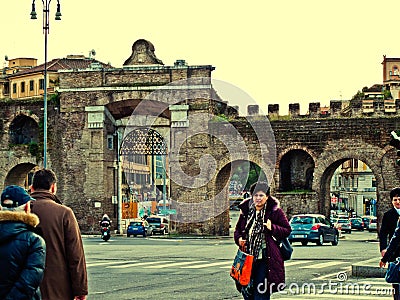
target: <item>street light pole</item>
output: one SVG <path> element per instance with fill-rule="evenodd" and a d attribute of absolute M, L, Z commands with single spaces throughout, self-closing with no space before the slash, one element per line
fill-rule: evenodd
<path fill-rule="evenodd" d="M 44 67 L 44 82 L 43 86 L 44 90 L 44 105 L 43 128 L 43 167 L 46 168 L 47 166 L 47 43 L 49 31 L 49 12 L 51 0 L 42 0 L 43 8 L 43 22 L 44 44 L 44 60 L 45 58 Z M 30 14 L 31 19 L 37 19 L 37 14 L 35 8 L 35 0 L 33 0 L 32 5 L 32 10 Z M 55 20 L 61 20 L 61 16 L 60 5 L 59 0 L 57 0 L 57 11 L 55 15 Z"/>

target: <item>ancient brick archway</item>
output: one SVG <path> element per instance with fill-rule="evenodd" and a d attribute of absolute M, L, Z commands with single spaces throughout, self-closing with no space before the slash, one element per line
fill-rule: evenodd
<path fill-rule="evenodd" d="M 359 142 L 356 146 L 352 140 L 353 145 L 352 149 L 345 150 L 343 149 L 333 148 L 326 151 L 320 156 L 316 162 L 316 166 L 314 176 L 313 188 L 317 193 L 319 201 L 319 211 L 325 215 L 329 215 L 330 209 L 330 184 L 334 171 L 345 161 L 351 159 L 357 159 L 367 164 L 370 168 L 376 179 L 377 208 L 378 214 L 388 205 L 384 201 L 385 197 L 383 197 L 382 191 L 387 191 L 388 189 L 382 170 L 388 167 L 383 164 L 388 153 L 377 147 L 366 143 Z M 351 141 L 345 141 L 343 140 L 338 143 L 347 144 Z M 391 149 L 386 150 L 391 151 Z"/>
<path fill-rule="evenodd" d="M 10 185 L 18 185 L 27 188 L 29 187 L 31 176 L 33 171 L 37 166 L 36 164 L 30 163 L 20 163 L 13 167 L 7 174 L 4 181 L 4 187 Z"/>
<path fill-rule="evenodd" d="M 174 174 L 182 171 L 182 183 L 171 183 L 171 195 L 177 202 L 188 203 L 191 208 L 189 216 L 208 216 L 201 206 L 192 205 L 222 195 L 218 203 L 227 204 L 226 194 L 220 193 L 226 185 L 230 166 L 241 160 L 252 161 L 272 176 L 271 184 L 276 193 L 279 186 L 279 168 L 282 157 L 291 150 L 302 150 L 310 156 L 315 164 L 311 191 L 307 193 L 287 195 L 280 195 L 282 206 L 288 214 L 307 211 L 329 214 L 329 181 L 336 166 L 345 159 L 354 158 L 363 161 L 371 168 L 377 181 L 378 217 L 390 206 L 388 194 L 391 188 L 398 185 L 400 170 L 395 164 L 396 150 L 388 145 L 391 131 L 398 129 L 400 108 L 397 103 L 396 112 L 386 115 L 339 116 L 338 106 L 332 107 L 332 115 L 321 117 L 313 105 L 309 115 L 301 116 L 295 113 L 281 118 L 274 113 L 262 117 L 256 105 L 248 106 L 247 116 L 240 116 L 236 108 L 229 105 L 229 99 L 221 99 L 213 88 L 211 78 L 214 67 L 210 65 L 188 65 L 184 62 L 178 62 L 172 66 L 165 66 L 155 57 L 154 48 L 148 41 L 142 40 L 134 45 L 132 54 L 122 68 L 71 70 L 59 72 L 58 104 L 48 102 L 48 164 L 59 176 L 58 194 L 75 212 L 83 232 L 89 231 L 95 220 L 106 212 L 116 218 L 116 205 L 113 201 L 117 192 L 117 152 L 119 136 L 129 125 L 128 119 L 135 110 L 134 119 L 137 127 L 146 127 L 150 118 L 154 116 L 151 128 L 161 133 L 170 149 L 170 167 Z M 5 100 L 0 106 L 0 183 L 22 183 L 22 173 L 28 173 L 36 165 L 41 165 L 41 159 L 32 155 L 26 145 L 10 146 L 10 125 L 15 116 L 22 113 L 33 118 L 39 125 L 43 116 L 43 99 Z M 220 212 L 210 204 L 213 216 L 205 221 L 184 223 L 180 229 L 190 233 L 225 235 L 229 220 L 227 211 Z M 259 141 L 259 133 L 271 128 L 274 136 L 264 143 Z M 196 81 L 196 86 L 174 85 L 170 83 L 179 81 L 185 84 L 192 80 Z M 273 159 L 264 159 L 263 153 L 269 153 Z"/>

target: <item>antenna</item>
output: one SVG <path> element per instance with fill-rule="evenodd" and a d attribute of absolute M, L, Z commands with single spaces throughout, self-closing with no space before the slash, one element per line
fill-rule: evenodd
<path fill-rule="evenodd" d="M 5 61 L 8 61 L 8 55 L 5 55 Z"/>

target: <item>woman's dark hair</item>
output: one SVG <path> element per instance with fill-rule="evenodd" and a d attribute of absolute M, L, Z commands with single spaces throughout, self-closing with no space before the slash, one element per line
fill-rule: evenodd
<path fill-rule="evenodd" d="M 32 185 L 33 189 L 37 190 L 41 189 L 46 190 L 50 190 L 51 185 L 55 183 L 56 183 L 57 179 L 55 174 L 52 170 L 48 169 L 41 169 L 37 171 L 34 174 L 32 181 Z"/>
<path fill-rule="evenodd" d="M 269 184 L 265 181 L 259 181 L 251 185 L 250 190 L 251 195 L 260 191 L 265 193 L 267 196 L 270 195 L 270 189 Z"/>
<path fill-rule="evenodd" d="M 397 188 L 393 188 L 390 192 L 390 197 L 391 201 L 395 196 L 400 196 L 400 187 L 395 187 Z"/>

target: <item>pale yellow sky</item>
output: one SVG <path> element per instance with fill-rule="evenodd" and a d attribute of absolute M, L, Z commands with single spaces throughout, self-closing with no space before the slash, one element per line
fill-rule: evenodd
<path fill-rule="evenodd" d="M 400 47 L 397 35 L 397 13 L 400 8 L 400 1 L 388 0 L 373 1 L 357 0 L 339 0 L 335 1 L 317 0 L 283 0 L 279 1 L 261 0 L 240 1 L 232 0 L 168 0 L 139 1 L 125 0 L 108 1 L 102 0 L 61 0 L 62 21 L 54 21 L 57 1 L 52 0 L 50 7 L 51 20 L 48 47 L 48 59 L 63 57 L 69 54 L 88 54 L 92 48 L 97 52 L 96 59 L 120 67 L 131 54 L 131 46 L 137 39 L 144 38 L 154 43 L 156 56 L 167 65 L 172 65 L 176 59 L 184 59 L 191 65 L 214 65 L 213 78 L 227 82 L 243 90 L 266 112 L 268 104 L 280 103 L 280 114 L 287 114 L 289 103 L 300 102 L 302 112 L 307 111 L 308 103 L 317 101 L 326 106 L 333 99 L 349 99 L 363 87 L 382 82 L 382 62 L 384 53 L 389 57 L 400 57 Z M 44 62 L 44 38 L 42 32 L 42 1 L 36 0 L 37 20 L 30 20 L 31 0 L 0 0 L 1 15 L 0 22 L 3 33 L 0 48 L 0 59 L 22 57 L 36 57 L 39 64 Z M 226 99 L 231 104 L 245 105 L 237 99 Z"/>

